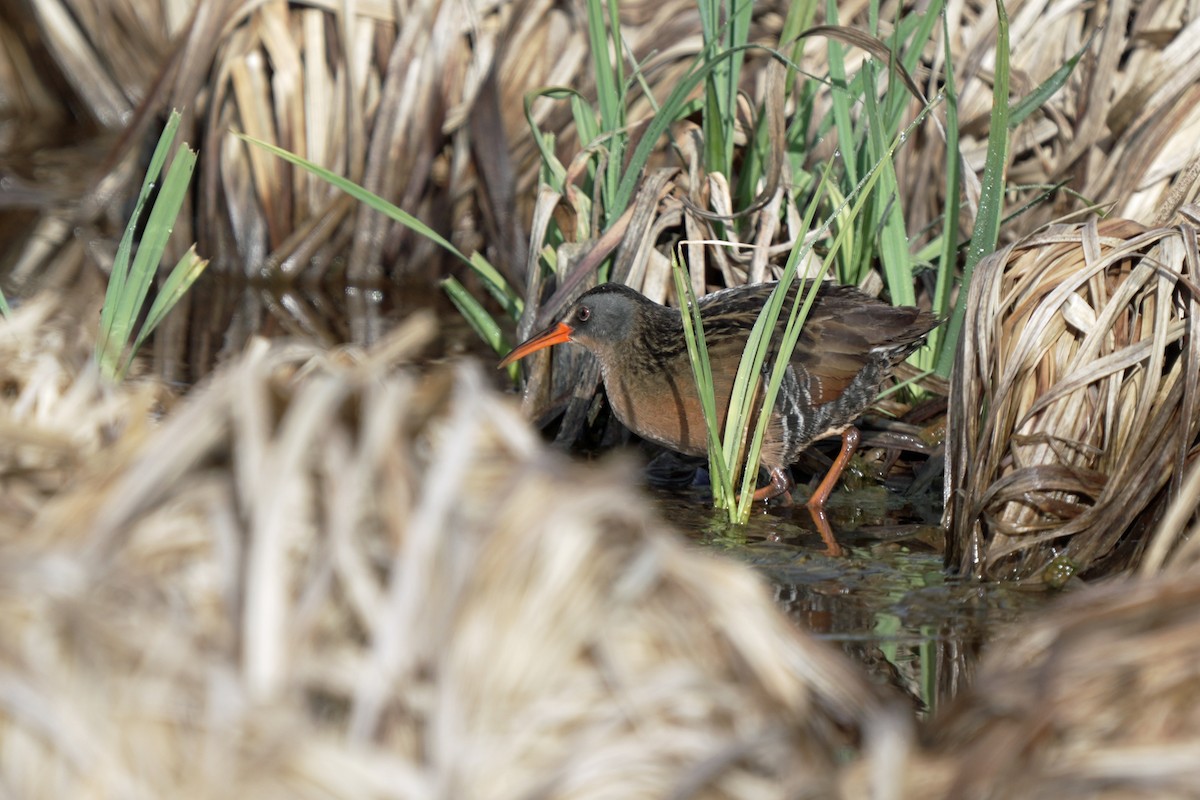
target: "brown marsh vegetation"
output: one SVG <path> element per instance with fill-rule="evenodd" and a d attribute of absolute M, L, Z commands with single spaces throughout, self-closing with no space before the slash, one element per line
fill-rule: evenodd
<path fill-rule="evenodd" d="M 634 486 L 627 462 L 592 469 L 549 452 L 478 365 L 423 366 L 436 335 L 426 314 L 388 325 L 369 298 L 380 282 L 457 276 L 482 297 L 481 281 L 430 242 L 227 132 L 234 129 L 296 151 L 394 201 L 467 252 L 481 250 L 526 301 L 517 336 L 569 299 L 560 286 L 612 255 L 612 274 L 659 298 L 670 296 L 669 255 L 682 241 L 693 286 L 703 289 L 776 275 L 796 242 L 812 240 L 811 269 L 830 244 L 802 224 L 806 210 L 794 187 L 840 151 L 836 137 L 800 127 L 801 154 L 769 134 L 838 115 L 836 93 L 817 87 L 803 102 L 767 56 L 747 55 L 734 140 L 743 155 L 760 114 L 768 145 L 750 194 L 707 162 L 694 114 L 659 140 L 627 205 L 609 219 L 582 186 L 590 169 L 568 101 L 545 96 L 528 107 L 565 171 L 557 189 L 538 180 L 545 161 L 526 122 L 526 93 L 553 84 L 596 96 L 584 6 L 531 0 L 466 5 L 218 0 L 23 0 L 0 7 L 0 260 L 5 294 L 19 301 L 0 336 L 0 628 L 0 793 L 15 797 L 270 796 L 353 797 L 1077 797 L 1190 796 L 1200 756 L 1197 602 L 1196 333 L 1197 18 L 1186 2 L 1007 2 L 1012 98 L 1025 98 L 1082 50 L 1064 86 L 1011 128 L 999 250 L 977 266 L 950 388 L 926 378 L 926 392 L 949 391 L 947 566 L 966 576 L 1076 589 L 1063 603 L 1009 632 L 946 711 L 916 725 L 909 710 L 821 641 L 791 626 L 749 569 L 685 547 Z M 270 343 L 227 328 L 200 343 L 195 334 L 226 312 L 197 294 L 169 320 L 133 382 L 109 386 L 89 364 L 103 280 L 158 126 L 178 106 L 201 167 L 167 255 L 177 257 L 194 241 L 222 275 L 350 288 L 345 347 L 294 336 Z M 961 239 L 973 232 L 982 196 L 999 22 L 994 2 L 945 2 L 946 50 L 931 43 L 906 71 L 918 93 L 936 101 L 894 151 L 894 193 L 912 269 L 924 269 L 946 224 L 948 167 L 961 163 Z M 634 137 L 704 45 L 700 15 L 691 1 L 619 4 L 628 63 L 640 65 L 624 127 Z M 562 386 L 584 386 L 567 410 L 581 427 L 593 402 L 587 367 L 565 362 L 534 378 L 530 408 L 561 407 Z M 836 4 L 841 26 L 887 34 L 912 8 L 868 1 Z M 754 4 L 746 40 L 779 48 L 792 5 Z M 941 83 L 947 61 L 954 66 L 959 156 L 947 157 Z M 828 74 L 828 39 L 812 35 L 788 52 L 811 74 Z M 264 312 L 277 326 L 300 332 L 316 309 L 282 301 Z M 182 392 L 154 379 L 183 362 L 197 386 Z M 876 57 L 871 40 L 853 40 L 847 70 Z M 869 262 L 854 281 L 900 291 Z M 934 303 L 937 290 L 923 277 L 908 287 L 917 303 Z M 561 284 L 543 287 L 545 258 L 560 264 Z M 745 209 L 753 212 L 735 226 L 713 218 Z M 901 129 L 922 115 L 912 98 Z M 709 238 L 755 248 L 704 247 Z"/>
<path fill-rule="evenodd" d="M 1177 496 L 1200 429 L 1198 386 L 1200 346 L 1194 329 L 1198 308 L 1196 206 L 1188 206 L 1179 225 L 1151 229 L 1117 217 L 1082 225 L 1049 227 L 989 256 L 976 272 L 969 299 L 969 324 L 952 390 L 950 407 L 949 562 L 968 574 L 1062 582 L 1078 571 L 1122 572 L 1139 561 L 1171 498 Z"/>

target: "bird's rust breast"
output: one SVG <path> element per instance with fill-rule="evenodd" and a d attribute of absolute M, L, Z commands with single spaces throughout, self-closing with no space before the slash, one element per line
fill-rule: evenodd
<path fill-rule="evenodd" d="M 623 424 L 641 437 L 686 454 L 703 455 L 707 453 L 707 436 L 703 410 L 691 374 L 681 375 L 674 370 L 656 370 L 642 373 L 625 372 L 606 376 L 605 384 L 612 407 Z M 722 402 L 721 419 L 723 424 L 724 407 Z"/>

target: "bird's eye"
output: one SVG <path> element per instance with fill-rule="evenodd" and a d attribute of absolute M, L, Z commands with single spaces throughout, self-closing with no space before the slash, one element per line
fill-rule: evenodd
<path fill-rule="evenodd" d="M 585 306 L 581 306 L 576 312 L 575 316 L 577 321 L 581 323 L 584 323 L 588 321 L 591 315 L 591 311 L 589 307 Z"/>

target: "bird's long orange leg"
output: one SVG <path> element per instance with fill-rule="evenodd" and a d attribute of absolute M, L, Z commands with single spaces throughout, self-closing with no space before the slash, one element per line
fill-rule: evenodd
<path fill-rule="evenodd" d="M 823 511 L 825 504 L 858 446 L 860 439 L 859 431 L 851 425 L 842 434 L 842 447 L 826 476 L 807 502 L 808 508 Z"/>
<path fill-rule="evenodd" d="M 852 426 L 842 432 L 842 448 L 826 476 L 806 504 L 819 533 L 826 545 L 828 554 L 832 556 L 841 556 L 844 552 L 834 536 L 824 506 L 848 463 L 858 446 L 860 439 L 859 431 Z"/>

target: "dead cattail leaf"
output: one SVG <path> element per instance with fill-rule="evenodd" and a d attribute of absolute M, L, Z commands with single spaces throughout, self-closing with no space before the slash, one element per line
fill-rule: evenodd
<path fill-rule="evenodd" d="M 1123 219 L 1076 226 L 1057 226 L 988 257 L 975 273 L 951 396 L 947 507 L 951 529 L 947 561 L 962 572 L 980 577 L 1042 580 L 1042 569 L 1063 558 L 1077 571 L 1114 569 L 1137 561 L 1147 527 L 1162 513 L 1173 478 L 1176 492 L 1184 459 L 1195 442 L 1198 428 L 1196 379 L 1200 346 L 1193 329 L 1198 300 L 1196 231 L 1190 222 L 1150 230 Z"/>

